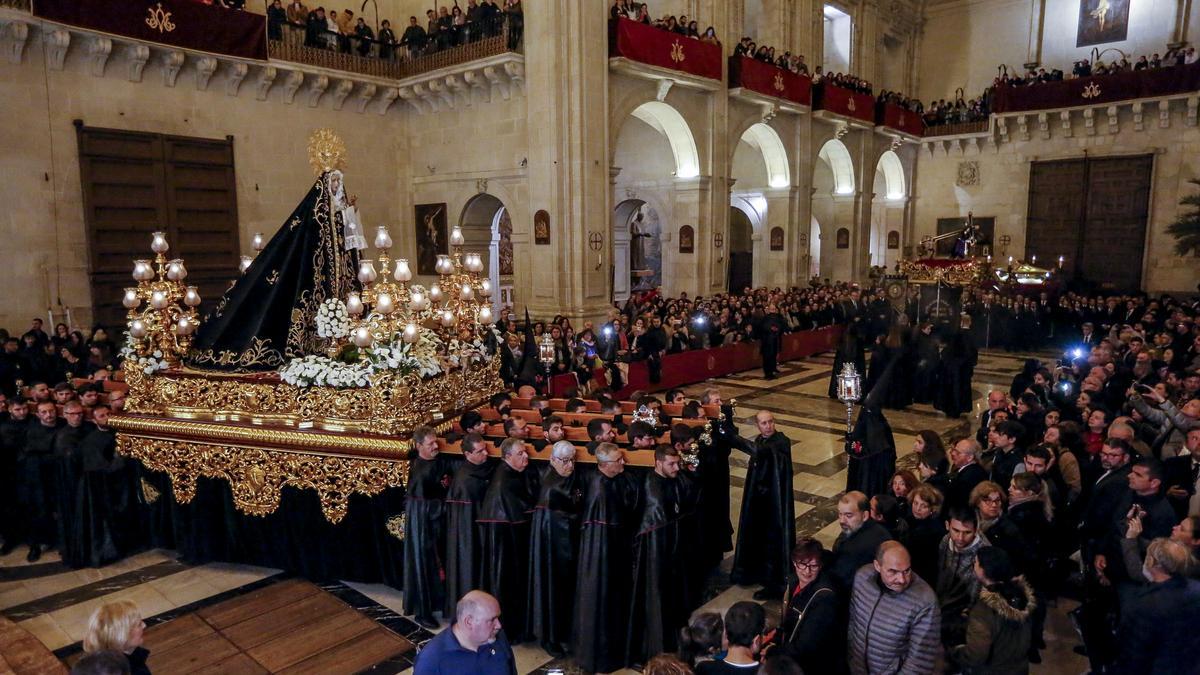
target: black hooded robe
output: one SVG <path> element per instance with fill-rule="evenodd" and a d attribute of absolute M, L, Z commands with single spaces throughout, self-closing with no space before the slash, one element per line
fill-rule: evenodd
<path fill-rule="evenodd" d="M 517 471 L 503 461 L 498 466 L 481 503 L 477 520 L 479 530 L 482 565 L 481 589 L 498 599 L 503 615 L 504 629 L 511 643 L 518 643 L 526 639 L 528 628 L 527 604 L 528 599 L 529 547 L 532 516 L 535 504 L 534 483 L 527 474 L 531 470 Z"/>
<path fill-rule="evenodd" d="M 971 379 L 977 357 L 977 350 L 967 333 L 955 329 L 946 339 L 946 345 L 941 354 L 937 388 L 934 394 L 934 408 L 943 412 L 949 418 L 957 418 L 972 408 Z"/>
<path fill-rule="evenodd" d="M 571 639 L 571 627 L 578 561 L 579 527 L 585 481 L 578 470 L 565 478 L 550 467 L 542 478 L 541 489 L 533 516 L 530 540 L 529 595 L 528 617 L 530 635 L 544 645 L 564 652 Z"/>
<path fill-rule="evenodd" d="M 55 520 L 57 472 L 53 451 L 54 438 L 61 424 L 49 428 L 35 418 L 26 432 L 24 449 L 18 460 L 17 498 L 27 524 L 26 539 L 30 545 L 52 546 L 56 541 L 57 527 Z"/>
<path fill-rule="evenodd" d="M 410 456 L 410 470 L 406 493 L 405 513 L 406 517 L 403 568 L 403 608 L 411 615 L 431 619 L 434 612 L 445 607 L 444 557 L 445 545 L 445 499 L 455 467 L 453 459 L 441 453 L 430 460 L 423 459 L 414 451 Z"/>
<path fill-rule="evenodd" d="M 115 561 L 134 550 L 141 542 L 136 486 L 136 472 L 130 462 L 115 452 L 116 441 L 114 430 L 95 428 L 81 441 L 79 454 L 81 474 L 75 501 L 75 517 L 70 538 L 74 543 L 70 559 L 63 550 L 64 560 L 73 567 L 99 567 Z"/>
<path fill-rule="evenodd" d="M 633 584 L 627 641 L 628 663 L 644 663 L 658 653 L 676 651 L 678 630 L 686 624 L 689 612 L 687 597 L 687 576 L 683 556 L 687 554 L 681 520 L 685 487 L 680 478 L 668 479 L 652 471 L 645 476 L 641 496 L 641 520 L 633 541 Z"/>
<path fill-rule="evenodd" d="M 479 508 L 497 463 L 490 459 L 478 465 L 465 461 L 459 464 L 452 478 L 446 500 L 447 537 L 446 558 L 446 591 L 444 617 L 453 616 L 459 599 L 469 591 L 479 587 L 482 565 L 478 530 L 475 523 Z"/>
<path fill-rule="evenodd" d="M 77 428 L 66 424 L 56 433 L 53 445 L 54 449 L 53 469 L 54 475 L 55 512 L 57 519 L 59 549 L 62 559 L 69 563 L 80 559 L 80 543 L 74 538 L 76 523 L 75 501 L 82 472 L 79 452 L 81 443 L 88 434 L 91 424 L 82 423 Z"/>
<path fill-rule="evenodd" d="M 756 437 L 753 443 L 731 434 L 733 445 L 750 456 L 744 487 L 737 539 L 731 575 L 731 582 L 741 585 L 761 584 L 768 589 L 777 589 L 782 594 L 790 566 L 790 558 L 795 539 L 795 523 L 791 440 L 778 431 L 768 438 Z"/>
<path fill-rule="evenodd" d="M 881 403 L 886 400 L 896 371 L 896 363 L 892 362 L 885 370 L 872 390 L 863 401 L 854 429 L 846 438 L 846 451 L 849 456 L 847 471 L 847 491 L 858 490 L 869 496 L 886 493 L 895 470 L 896 450 L 894 438 L 890 425 L 883 413 Z"/>
<path fill-rule="evenodd" d="M 335 204 L 334 177 L 341 172 L 325 172 L 317 179 L 304 198 L 246 271 L 224 295 L 213 312 L 207 316 L 197 333 L 189 363 L 202 368 L 235 371 L 276 370 L 292 358 L 323 351 L 327 341 L 317 335 L 316 317 L 319 306 L 331 297 L 345 301 L 351 292 L 361 290 L 357 278 L 358 250 L 346 248 L 342 213 Z"/>
<path fill-rule="evenodd" d="M 846 327 L 835 356 L 828 392 L 830 398 L 837 399 L 837 381 L 844 364 L 853 363 L 858 373 L 862 375 L 866 373 L 864 349 L 857 333 L 858 329 L 857 324 L 851 324 Z"/>
<path fill-rule="evenodd" d="M 572 632 L 572 655 L 585 672 L 612 672 L 625 666 L 625 646 L 632 575 L 631 546 L 633 510 L 637 499 L 637 487 L 627 472 L 611 478 L 598 471 L 589 477 L 581 520 L 577 578 L 586 582 L 577 583 Z"/>

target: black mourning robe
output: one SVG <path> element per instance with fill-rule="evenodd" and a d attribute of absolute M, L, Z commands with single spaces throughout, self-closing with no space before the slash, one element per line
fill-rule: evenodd
<path fill-rule="evenodd" d="M 699 493 L 696 498 L 697 519 L 703 527 L 697 550 L 699 561 L 698 567 L 702 568 L 701 581 L 707 576 L 708 572 L 720 564 L 725 554 L 733 549 L 733 530 L 730 518 L 730 462 L 731 446 L 727 436 L 710 432 L 711 443 L 698 442 L 699 463 L 694 487 Z"/>
<path fill-rule="evenodd" d="M 967 333 L 956 330 L 946 338 L 946 345 L 940 356 L 940 366 L 938 372 L 938 385 L 934 395 L 933 407 L 943 412 L 950 418 L 956 418 L 972 408 L 971 379 L 977 358 L 977 350 Z"/>
<path fill-rule="evenodd" d="M 318 307 L 329 298 L 345 300 L 351 292 L 361 290 L 357 278 L 358 250 L 346 250 L 342 211 L 335 204 L 333 181 L 341 172 L 326 172 L 318 177 L 304 198 L 246 271 L 222 297 L 213 312 L 206 316 L 196 336 L 190 362 L 201 368 L 235 371 L 275 370 L 293 358 L 325 351 L 326 341 L 317 335 L 316 318 Z"/>
<path fill-rule="evenodd" d="M 854 429 L 847 435 L 845 449 L 849 457 L 847 470 L 847 490 L 858 490 L 869 496 L 886 493 L 895 470 L 896 450 L 894 438 L 890 425 L 883 413 L 882 404 L 886 399 L 896 371 L 896 362 L 888 366 L 871 392 L 863 401 Z"/>
<path fill-rule="evenodd" d="M 415 451 L 410 456 L 410 472 L 406 489 L 404 558 L 403 562 L 404 608 L 411 615 L 432 618 L 433 612 L 445 607 L 445 571 L 443 555 L 445 550 L 445 500 L 455 467 L 453 459 L 441 453 L 430 460 L 422 459 Z"/>
<path fill-rule="evenodd" d="M 135 466 L 115 452 L 116 444 L 115 432 L 110 429 L 92 428 L 79 444 L 79 462 L 80 474 L 75 499 L 72 529 L 68 534 L 70 545 L 63 548 L 63 559 L 73 567 L 99 567 L 120 559 L 141 545 L 136 474 Z"/>
<path fill-rule="evenodd" d="M 55 542 L 57 528 L 54 516 L 57 503 L 57 473 L 53 450 L 55 435 L 61 427 L 61 422 L 49 428 L 34 418 L 27 429 L 24 448 L 18 459 L 17 494 L 18 503 L 28 524 L 26 539 L 32 545 L 51 545 Z"/>
<path fill-rule="evenodd" d="M 712 552 L 714 547 L 706 538 L 709 531 L 715 529 L 712 523 L 705 521 L 703 512 L 704 498 L 701 484 L 696 474 L 684 467 L 678 474 L 680 497 L 679 550 L 685 552 L 687 556 L 681 566 L 684 586 L 684 605 L 689 611 L 703 604 L 707 580 L 714 566 L 706 565 L 703 560 L 697 561 L 698 554 L 705 551 Z M 728 523 L 728 506 L 727 501 L 724 522 Z M 716 560 L 717 565 L 723 556 L 723 551 Z M 728 495 L 727 487 L 724 494 Z"/>
<path fill-rule="evenodd" d="M 476 521 L 480 505 L 497 464 L 495 460 L 489 459 L 478 465 L 465 461 L 460 463 L 454 473 L 446 500 L 447 539 L 446 556 L 446 591 L 444 617 L 453 617 L 457 603 L 467 592 L 479 587 L 482 565 Z"/>
<path fill-rule="evenodd" d="M 679 629 L 686 624 L 689 613 L 687 598 L 687 577 L 684 557 L 690 553 L 684 546 L 681 523 L 683 494 L 683 486 L 680 478 L 668 479 L 652 471 L 645 476 L 641 494 L 641 513 L 640 524 L 633 540 L 633 586 L 631 594 L 630 618 L 627 628 L 627 663 L 643 663 L 661 652 L 673 652 L 677 649 Z"/>
<path fill-rule="evenodd" d="M 17 500 L 19 459 L 24 450 L 26 435 L 32 420 L 27 417 L 21 420 L 6 419 L 0 423 L 0 535 L 6 543 L 14 543 L 20 539 L 23 529 L 21 525 L 24 518 L 20 513 Z"/>
<path fill-rule="evenodd" d="M 79 479 L 82 473 L 79 454 L 80 443 L 94 426 L 88 423 L 82 423 L 77 427 L 63 425 L 55 435 L 53 446 L 55 509 L 57 520 L 59 549 L 64 561 L 79 560 L 79 543 L 73 536 L 76 524 L 75 502 Z"/>
<path fill-rule="evenodd" d="M 790 564 L 790 558 L 795 539 L 795 524 L 791 440 L 778 431 L 768 438 L 757 436 L 752 443 L 735 435 L 731 437 L 735 447 L 750 455 L 744 489 L 731 577 L 733 583 L 744 585 L 760 584 L 770 589 L 778 589 L 782 594 Z"/>
<path fill-rule="evenodd" d="M 777 313 L 765 315 L 758 327 L 758 337 L 760 341 L 760 350 L 762 358 L 762 365 L 765 376 L 774 376 L 778 371 L 778 356 L 781 350 L 784 327 L 782 317 Z"/>
<path fill-rule="evenodd" d="M 612 672 L 625 666 L 625 645 L 629 606 L 629 594 L 632 583 L 631 544 L 633 511 L 637 498 L 637 486 L 627 471 L 611 479 L 598 471 L 589 476 L 581 520 L 578 572 L 572 631 L 572 655 L 585 672 Z"/>
<path fill-rule="evenodd" d="M 529 593 L 528 615 L 530 636 L 545 645 L 564 650 L 570 641 L 577 568 L 577 556 L 579 540 L 579 524 L 584 496 L 585 478 L 578 469 L 569 476 L 561 476 L 550 466 L 542 478 L 540 492 L 533 515 L 530 540 Z"/>
<path fill-rule="evenodd" d="M 854 364 L 857 372 L 861 375 L 866 373 L 864 350 L 858 334 L 859 327 L 855 324 L 846 325 L 845 331 L 837 349 L 828 391 L 829 398 L 837 399 L 837 381 L 838 375 L 842 370 L 844 364 L 849 363 Z"/>
<path fill-rule="evenodd" d="M 533 470 L 517 471 L 504 462 L 500 462 L 481 503 L 476 523 L 479 529 L 481 558 L 483 562 L 480 588 L 498 599 L 503 615 L 504 629 L 511 643 L 515 643 L 525 640 L 529 628 L 527 615 L 530 529 L 535 502 L 536 480 L 532 479 Z"/>

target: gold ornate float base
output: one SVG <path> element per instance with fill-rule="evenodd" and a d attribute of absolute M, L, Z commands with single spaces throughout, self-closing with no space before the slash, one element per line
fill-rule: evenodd
<path fill-rule="evenodd" d="M 327 433 L 261 429 L 237 425 L 178 421 L 127 415 L 113 417 L 118 451 L 139 461 L 151 470 L 165 473 L 170 479 L 177 502 L 189 504 L 195 496 L 199 476 L 229 482 L 235 507 L 248 515 L 265 516 L 278 510 L 284 486 L 317 491 L 324 518 L 337 525 L 346 515 L 351 494 L 376 495 L 389 488 L 403 487 L 407 480 L 409 465 L 405 456 L 409 443 L 400 439 L 342 436 Z"/>

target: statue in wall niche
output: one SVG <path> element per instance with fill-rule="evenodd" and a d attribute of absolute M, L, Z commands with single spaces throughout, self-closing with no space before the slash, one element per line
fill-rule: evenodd
<path fill-rule="evenodd" d="M 982 235 L 981 229 L 973 217 L 973 212 L 969 212 L 967 218 L 965 226 L 956 239 L 954 243 L 952 257 L 957 258 L 966 258 L 970 256 L 972 251 L 980 242 Z"/>

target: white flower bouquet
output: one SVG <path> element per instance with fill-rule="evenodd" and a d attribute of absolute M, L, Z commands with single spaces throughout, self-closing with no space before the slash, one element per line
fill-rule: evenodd
<path fill-rule="evenodd" d="M 345 338 L 349 335 L 350 325 L 349 316 L 345 303 L 337 298 L 329 298 L 319 305 L 316 316 L 316 325 L 318 337 L 334 340 Z"/>

